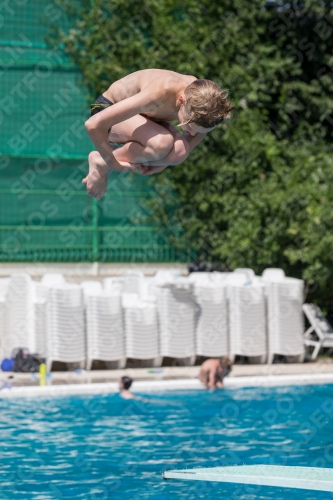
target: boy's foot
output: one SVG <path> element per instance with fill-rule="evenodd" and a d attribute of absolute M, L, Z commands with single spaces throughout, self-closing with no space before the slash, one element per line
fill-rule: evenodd
<path fill-rule="evenodd" d="M 106 170 L 106 165 L 102 165 L 100 154 L 96 151 L 94 151 L 89 154 L 88 158 L 89 166 L 89 173 L 81 182 L 86 185 L 88 194 L 96 199 L 101 199 L 104 195 L 107 189 L 108 176 L 109 172 Z"/>
<path fill-rule="evenodd" d="M 89 173 L 81 182 L 86 185 L 87 191 L 89 195 L 97 199 L 101 199 L 106 192 L 109 172 L 104 161 L 97 151 L 90 152 L 88 157 L 89 169 Z M 149 169 L 153 167 L 142 168 L 141 164 L 136 164 L 125 161 L 117 161 L 124 168 L 124 172 L 136 172 L 144 175 L 143 170 Z M 111 146 L 113 150 L 119 149 L 115 146 Z"/>

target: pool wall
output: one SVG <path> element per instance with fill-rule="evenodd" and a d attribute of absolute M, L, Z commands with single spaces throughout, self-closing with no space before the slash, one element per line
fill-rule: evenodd
<path fill-rule="evenodd" d="M 118 382 L 110 382 L 108 383 L 70 384 L 4 388 L 0 392 L 0 398 L 4 398 L 9 399 L 13 398 L 42 396 L 47 397 L 62 397 L 71 395 L 94 394 L 100 394 L 104 395 L 119 392 Z M 267 387 L 297 385 L 333 384 L 333 373 L 323 373 L 319 374 L 293 375 L 264 376 L 230 377 L 224 380 L 224 387 L 228 389 L 248 387 Z M 162 393 L 169 390 L 205 390 L 198 379 L 175 379 L 173 380 L 165 380 L 135 381 L 133 385 L 133 393 Z"/>

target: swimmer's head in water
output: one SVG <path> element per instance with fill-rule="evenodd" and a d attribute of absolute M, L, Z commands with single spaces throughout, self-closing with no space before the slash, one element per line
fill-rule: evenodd
<path fill-rule="evenodd" d="M 180 100 L 183 110 L 180 117 L 181 121 L 180 126 L 192 123 L 203 129 L 212 129 L 221 123 L 230 119 L 230 114 L 233 108 L 227 92 L 219 87 L 217 83 L 204 79 L 199 79 L 192 82 L 185 90 L 183 95 Z"/>
<path fill-rule="evenodd" d="M 122 376 L 120 380 L 120 385 L 122 389 L 129 390 L 129 389 L 131 386 L 133 381 L 130 377 L 126 376 Z"/>

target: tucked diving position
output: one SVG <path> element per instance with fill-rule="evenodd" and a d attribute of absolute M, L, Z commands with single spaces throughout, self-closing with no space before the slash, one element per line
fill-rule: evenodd
<path fill-rule="evenodd" d="M 106 193 L 108 176 L 113 171 L 134 171 L 144 175 L 151 175 L 163 171 L 166 167 L 181 164 L 195 147 L 219 124 L 229 119 L 232 108 L 227 92 L 221 89 L 218 84 L 206 79 L 198 79 L 194 76 L 184 75 L 169 70 L 145 69 L 128 75 L 112 84 L 91 106 L 91 115 L 84 125 L 96 149 L 89 154 L 89 173 L 82 182 L 86 185 L 88 194 L 99 200 Z M 180 131 L 169 122 L 175 120 L 179 122 Z"/>

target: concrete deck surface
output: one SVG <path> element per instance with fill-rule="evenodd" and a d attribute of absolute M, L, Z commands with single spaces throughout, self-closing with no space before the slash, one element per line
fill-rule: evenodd
<path fill-rule="evenodd" d="M 165 380 L 186 379 L 193 379 L 197 377 L 200 366 L 192 366 L 190 367 L 173 367 L 151 368 L 129 368 L 118 370 L 99 370 L 72 372 L 68 371 L 62 372 L 52 372 L 49 381 L 51 385 L 74 384 L 84 384 L 108 382 L 114 382 L 118 381 L 120 377 L 126 375 L 131 377 L 135 381 Z M 232 371 L 229 376 L 230 378 L 241 377 L 292 375 L 333 374 L 333 359 L 325 358 L 314 362 L 295 364 L 252 365 L 244 364 L 234 365 Z M 39 374 L 31 374 L 7 372 L 0 372 L 0 387 L 10 383 L 14 387 L 39 385 Z"/>

